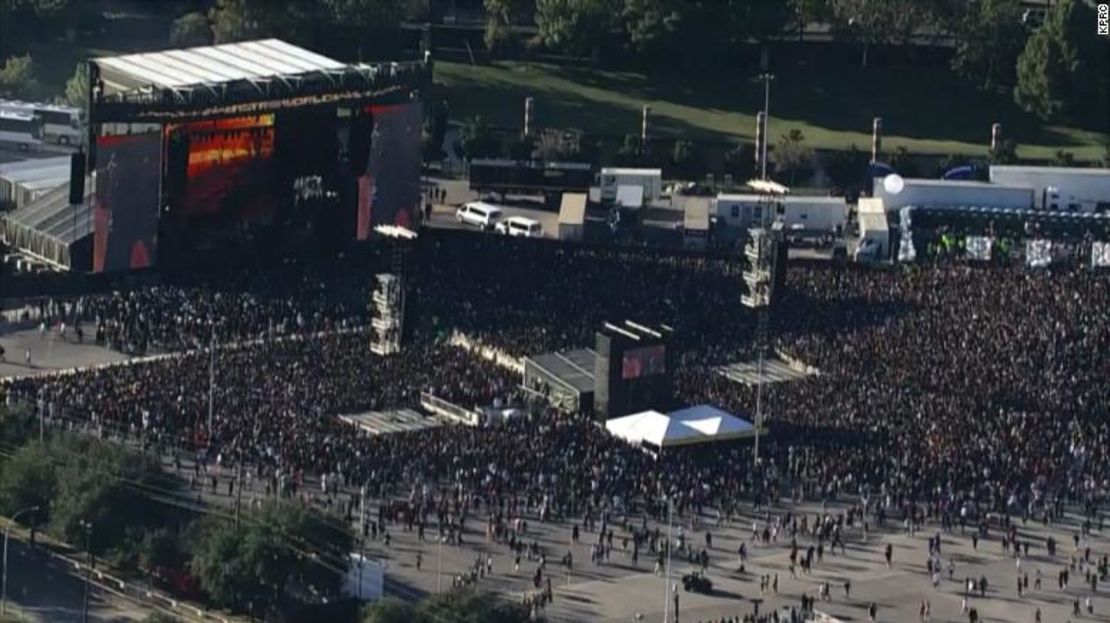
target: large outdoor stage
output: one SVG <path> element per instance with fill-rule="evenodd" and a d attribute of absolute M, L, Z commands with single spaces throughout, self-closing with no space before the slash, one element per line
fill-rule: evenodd
<path fill-rule="evenodd" d="M 324 248 L 368 238 L 377 225 L 415 226 L 420 214 L 421 133 L 423 124 L 422 89 L 430 83 L 430 62 L 347 65 L 275 39 L 93 59 L 89 60 L 90 81 L 87 171 L 94 176 L 92 253 L 85 267 L 74 261 L 72 269 L 102 272 L 220 261 L 230 253 L 256 253 L 317 246 Z"/>

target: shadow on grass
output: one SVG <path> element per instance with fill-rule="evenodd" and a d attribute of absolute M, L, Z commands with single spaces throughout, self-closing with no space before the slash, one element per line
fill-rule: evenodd
<path fill-rule="evenodd" d="M 734 122 L 723 114 L 735 117 L 736 125 L 723 133 L 747 138 L 754 124 L 743 120 L 763 108 L 763 84 L 746 76 L 641 74 L 539 64 L 497 63 L 472 69 L 461 66 L 446 66 L 452 109 L 457 112 L 481 111 L 499 125 L 518 126 L 522 112 L 515 103 L 530 95 L 535 97 L 539 124 L 618 134 L 635 133 L 639 128 L 641 104 L 655 104 L 653 129 L 661 134 L 722 137 L 719 128 Z M 778 73 L 772 87 L 771 113 L 777 120 L 812 125 L 815 130 L 869 134 L 873 117 L 882 115 L 888 136 L 912 139 L 986 144 L 992 122 L 1002 123 L 1005 135 L 1025 146 L 1088 147 L 1098 143 L 1089 133 L 1106 132 L 1105 121 L 1092 120 L 1077 128 L 1051 126 L 1017 107 L 1007 93 L 982 93 L 959 82 L 954 74 L 942 67 L 913 68 L 879 67 L 875 68 L 802 66 Z M 668 114 L 676 106 L 690 108 Z"/>

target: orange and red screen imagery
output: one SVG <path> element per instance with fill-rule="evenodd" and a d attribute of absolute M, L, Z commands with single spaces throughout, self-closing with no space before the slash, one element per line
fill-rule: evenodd
<path fill-rule="evenodd" d="M 373 115 L 373 129 L 366 171 L 360 175 L 357 226 L 357 239 L 366 240 L 372 228 L 381 225 L 395 225 L 415 230 L 419 218 L 420 198 L 421 145 L 423 122 L 423 107 L 418 101 L 403 104 L 367 106 L 365 111 Z"/>
<path fill-rule="evenodd" d="M 176 134 L 187 136 L 188 146 L 185 192 L 179 207 L 187 217 L 226 216 L 233 211 L 242 222 L 268 218 L 272 213 L 274 204 L 270 163 L 274 150 L 274 115 L 261 115 L 207 120 L 166 126 L 167 135 Z"/>
<path fill-rule="evenodd" d="M 103 136 L 97 138 L 97 172 L 94 209 L 93 272 L 119 271 L 150 267 L 155 259 L 159 216 L 161 161 L 161 135 L 157 133 L 135 135 Z"/>
<path fill-rule="evenodd" d="M 655 345 L 626 351 L 623 356 L 622 363 L 622 379 L 631 379 L 662 374 L 666 371 L 665 352 L 665 345 Z"/>

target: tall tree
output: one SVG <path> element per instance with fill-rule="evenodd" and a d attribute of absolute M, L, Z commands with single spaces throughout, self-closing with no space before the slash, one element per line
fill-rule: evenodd
<path fill-rule="evenodd" d="M 326 9 L 331 6 L 307 0 L 218 0 L 209 13 L 215 43 L 226 43 L 261 38 L 276 37 L 307 45 L 312 45 L 317 30 L 327 17 Z"/>
<path fill-rule="evenodd" d="M 207 517 L 197 528 L 190 567 L 204 590 L 217 604 L 239 611 L 265 612 L 282 604 L 287 584 L 292 578 L 308 591 L 328 597 L 336 596 L 346 570 L 347 556 L 353 542 L 353 536 L 342 521 L 327 518 L 302 504 L 287 502 L 269 502 L 239 525 L 219 517 Z"/>
<path fill-rule="evenodd" d="M 49 511 L 49 506 L 57 487 L 57 475 L 51 460 L 51 456 L 41 444 L 22 446 L 4 465 L 0 475 L 0 511 L 7 517 L 22 509 L 34 506 L 42 508 L 42 516 L 46 516 Z"/>
<path fill-rule="evenodd" d="M 806 144 L 803 133 L 799 129 L 795 128 L 782 136 L 774 146 L 770 159 L 775 163 L 776 173 L 787 175 L 789 179 L 789 185 L 793 185 L 799 177 L 804 178 L 812 172 L 813 152 Z"/>
<path fill-rule="evenodd" d="M 567 54 L 578 56 L 590 56 L 595 62 L 600 60 L 602 47 L 607 38 L 611 37 L 616 26 L 615 16 L 619 15 L 621 0 L 536 0 L 535 17 L 541 40 L 550 49 Z"/>
<path fill-rule="evenodd" d="M 983 0 L 975 3 L 966 3 L 964 15 L 953 23 L 951 32 L 956 37 L 956 46 L 951 62 L 952 68 L 967 81 L 984 90 L 989 90 L 1000 85 L 1013 85 L 1016 79 L 1015 64 L 1025 45 L 1027 37 L 1027 31 L 1021 21 L 1023 7 L 1021 0 Z"/>
<path fill-rule="evenodd" d="M 824 167 L 825 173 L 836 189 L 841 190 L 848 194 L 858 193 L 865 175 L 868 164 L 868 155 L 852 144 L 848 150 L 838 150 L 831 153 L 825 158 Z"/>
<path fill-rule="evenodd" d="M 41 93 L 42 87 L 35 75 L 34 63 L 30 55 L 8 57 L 0 71 L 0 97 L 12 99 L 37 99 Z"/>
<path fill-rule="evenodd" d="M 800 42 L 804 40 L 805 29 L 812 24 L 822 21 L 828 18 L 829 6 L 828 0 L 789 0 L 789 7 L 792 13 L 795 29 Z"/>
<path fill-rule="evenodd" d="M 423 18 L 426 12 L 427 0 L 322 0 L 327 19 L 337 24 L 348 24 L 364 28 L 391 28 L 400 25 L 404 20 Z"/>
<path fill-rule="evenodd" d="M 177 47 L 189 47 L 211 45 L 213 38 L 213 32 L 207 16 L 200 12 L 189 12 L 175 19 L 171 27 L 170 36 L 170 43 Z"/>
<path fill-rule="evenodd" d="M 1089 111 L 1099 114 L 1104 124 L 1110 88 L 1110 44 L 1098 38 L 1092 25 L 1095 21 L 1095 11 L 1084 2 L 1076 0 L 1059 0 L 1049 12 L 1043 25 L 1031 36 L 1018 60 L 1015 101 L 1025 109 L 1047 119 L 1063 115 L 1074 116 Z"/>
<path fill-rule="evenodd" d="M 763 42 L 773 37 L 782 35 L 794 18 L 790 5 L 786 1 L 746 0 L 730 0 L 727 4 L 729 24 L 738 34 L 738 43 L 751 41 Z"/>
<path fill-rule="evenodd" d="M 881 2 L 874 2 L 870 0 L 829 0 L 829 15 L 832 22 L 834 36 L 842 40 L 854 42 L 861 46 L 861 67 L 867 67 L 870 47 L 881 44 L 898 43 L 907 44 L 911 39 L 915 29 L 923 23 L 927 14 L 923 4 L 914 0 L 888 0 Z"/>
<path fill-rule="evenodd" d="M 66 105 L 83 109 L 87 106 L 87 101 L 89 85 L 88 72 L 88 65 L 84 62 L 80 62 L 76 65 L 74 73 L 66 83 L 65 88 L 64 95 L 62 99 Z"/>
<path fill-rule="evenodd" d="M 481 116 L 470 117 L 465 121 L 459 131 L 459 139 L 457 144 L 456 155 L 468 159 L 495 156 L 499 148 L 498 140 L 492 129 Z"/>
<path fill-rule="evenodd" d="M 755 154 L 754 144 L 745 142 L 735 144 L 724 153 L 724 173 L 737 176 L 739 182 L 744 182 L 752 176 L 754 172 L 755 162 L 754 158 Z"/>
<path fill-rule="evenodd" d="M 494 53 L 506 53 L 516 47 L 517 39 L 512 30 L 518 14 L 523 8 L 522 0 L 484 0 L 484 5 L 486 12 L 486 22 L 484 34 L 484 42 L 488 50 Z"/>
<path fill-rule="evenodd" d="M 79 522 L 89 522 L 93 525 L 92 550 L 98 552 L 128 548 L 138 544 L 130 542 L 131 537 L 145 529 L 157 525 L 158 513 L 165 509 L 144 499 L 140 489 L 145 485 L 159 488 L 166 487 L 165 483 L 157 482 L 159 467 L 144 457 L 130 453 L 122 453 L 116 448 L 98 443 L 91 439 L 63 436 L 49 444 L 57 466 L 58 488 L 51 505 L 51 527 L 53 532 L 69 542 L 79 543 L 84 536 Z"/>
<path fill-rule="evenodd" d="M 682 10 L 685 3 L 678 0 L 624 0 L 620 18 L 629 50 L 635 54 L 653 57 L 667 49 L 673 35 L 682 19 Z"/>

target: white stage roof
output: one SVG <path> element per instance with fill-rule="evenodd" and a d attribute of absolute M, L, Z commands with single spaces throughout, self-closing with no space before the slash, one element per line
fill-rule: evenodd
<path fill-rule="evenodd" d="M 750 422 L 709 405 L 698 405 L 665 414 L 652 410 L 613 419 L 606 422 L 606 428 L 612 434 L 634 444 L 647 443 L 660 448 L 745 438 L 755 435 L 755 428 Z"/>
<path fill-rule="evenodd" d="M 270 79 L 316 72 L 344 69 L 347 65 L 277 39 L 253 41 L 92 59 L 99 67 L 106 94 L 149 87 L 177 89 L 204 85 L 209 86 L 238 81 L 266 81 Z"/>

